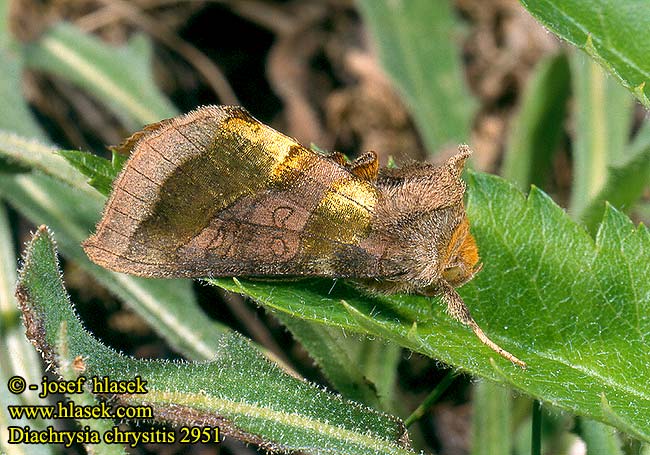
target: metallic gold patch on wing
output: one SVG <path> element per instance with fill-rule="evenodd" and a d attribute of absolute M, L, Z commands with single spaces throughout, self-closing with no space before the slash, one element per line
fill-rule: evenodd
<path fill-rule="evenodd" d="M 343 179 L 333 184 L 329 194 L 336 194 L 343 204 L 352 203 L 362 207 L 368 212 L 372 212 L 377 202 L 378 198 L 377 190 L 372 186 L 366 182 L 356 179 Z M 347 198 L 347 202 L 342 200 Z"/>
<path fill-rule="evenodd" d="M 376 190 L 364 182 L 349 177 L 332 183 L 331 187 L 325 194 L 309 219 L 306 229 L 316 237 L 331 239 L 344 244 L 353 244 L 366 237 L 370 228 L 373 210 L 377 202 L 377 195 Z M 321 243 L 316 238 L 314 243 Z M 323 249 L 313 245 L 319 249 Z"/>
<path fill-rule="evenodd" d="M 264 164 L 270 173 L 275 167 L 284 162 L 289 154 L 291 153 L 293 148 L 302 148 L 299 144 L 289 137 L 282 134 L 250 118 L 231 117 L 225 121 L 225 131 L 229 131 L 250 143 L 250 151 L 255 154 L 255 158 Z"/>
<path fill-rule="evenodd" d="M 282 161 L 277 163 L 273 168 L 271 175 L 274 182 L 278 184 L 283 184 L 287 186 L 319 160 L 319 157 L 313 152 L 301 146 L 291 146 L 289 150 Z"/>

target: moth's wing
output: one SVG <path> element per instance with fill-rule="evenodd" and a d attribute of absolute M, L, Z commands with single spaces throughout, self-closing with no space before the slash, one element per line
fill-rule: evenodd
<path fill-rule="evenodd" d="M 134 133 L 118 145 L 110 146 L 109 149 L 113 152 L 128 156 L 135 147 L 137 143 L 152 132 L 160 129 L 168 123 L 174 120 L 172 117 L 171 119 L 167 119 L 144 126 L 143 129 Z"/>
<path fill-rule="evenodd" d="M 363 245 L 368 242 L 371 216 L 371 210 L 347 199 L 342 204 L 340 200 L 343 196 L 313 182 L 301 187 L 263 192 L 255 195 L 243 197 L 219 213 L 210 221 L 210 225 L 180 250 L 179 256 L 191 259 L 191 269 L 198 275 L 225 276 L 278 276 L 282 275 L 325 276 L 363 276 L 377 269 L 380 255 Z"/>
<path fill-rule="evenodd" d="M 113 270 L 147 276 L 311 275 L 340 275 L 339 270 L 349 270 L 354 264 L 352 258 L 365 257 L 361 262 L 372 262 L 378 252 L 367 252 L 360 242 L 367 238 L 377 191 L 373 186 L 354 177 L 344 167 L 311 151 L 253 118 L 242 107 L 210 106 L 166 122 L 141 136 L 114 187 L 96 231 L 83 245 L 92 261 Z"/>

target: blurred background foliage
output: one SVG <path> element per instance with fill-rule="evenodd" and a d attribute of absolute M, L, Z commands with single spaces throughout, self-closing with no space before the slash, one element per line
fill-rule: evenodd
<path fill-rule="evenodd" d="M 103 201 L 63 158 L 49 152 L 53 149 L 87 150 L 111 158 L 106 149 L 145 124 L 206 104 L 241 104 L 261 120 L 305 143 L 355 156 L 366 150 L 376 150 L 382 161 L 439 160 L 453 153 L 458 143 L 468 142 L 474 151 L 473 168 L 503 176 L 525 191 L 536 184 L 594 235 L 607 200 L 639 223 L 650 219 L 650 128 L 646 125 L 645 49 L 650 11 L 639 2 L 582 2 L 493 0 L 415 1 L 365 0 L 275 1 L 253 0 L 194 1 L 172 0 L 0 0 L 0 145 L 3 150 L 0 166 L 1 299 L 3 349 L 0 364 L 3 381 L 16 373 L 37 381 L 41 374 L 35 353 L 22 337 L 13 295 L 16 253 L 29 236 L 34 220 L 47 219 L 59 242 L 66 285 L 86 327 L 105 344 L 138 357 L 210 359 L 221 335 L 235 329 L 305 378 L 406 418 L 417 407 L 410 430 L 414 447 L 433 453 L 530 453 L 532 401 L 501 386 L 474 380 L 426 357 L 368 340 L 337 344 L 341 330 L 323 329 L 279 315 L 279 320 L 248 300 L 213 287 L 186 281 L 154 281 L 115 277 L 88 262 L 78 244 L 92 230 Z M 544 406 L 541 436 L 543 453 L 649 454 L 648 446 L 610 427 Z M 213 447 L 141 446 L 133 453 L 257 453 L 257 449 L 230 438 Z M 79 453 L 83 448 L 31 446 L 24 453 Z M 380 404 L 371 390 L 351 387 L 366 377 L 389 398 Z M 19 399 L 2 390 L 2 407 Z M 337 375 L 345 364 L 358 366 L 358 371 Z M 540 23 L 585 52 L 580 51 L 548 32 Z M 22 453 L 20 448 L 2 446 L 9 453 Z M 3 413 L 1 426 L 12 424 Z"/>

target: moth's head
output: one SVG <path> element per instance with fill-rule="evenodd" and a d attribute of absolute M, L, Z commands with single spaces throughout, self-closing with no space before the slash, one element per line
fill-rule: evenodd
<path fill-rule="evenodd" d="M 480 269 L 478 251 L 475 241 L 469 231 L 469 226 L 463 202 L 466 185 L 461 177 L 465 161 L 472 154 L 466 146 L 461 146 L 458 153 L 439 166 L 429 164 L 415 163 L 397 169 L 383 170 L 377 182 L 382 194 L 375 218 L 378 224 L 378 230 L 389 233 L 393 237 L 394 251 L 389 256 L 394 259 L 395 268 L 401 270 L 405 290 L 426 293 L 437 292 L 441 280 L 452 286 L 459 286 L 470 280 Z"/>
<path fill-rule="evenodd" d="M 478 248 L 474 239 L 469 230 L 469 222 L 465 215 L 461 221 L 454 229 L 446 249 L 440 261 L 442 278 L 448 283 L 455 287 L 462 285 L 471 279 L 475 274 L 479 272 L 482 266 L 479 262 Z"/>

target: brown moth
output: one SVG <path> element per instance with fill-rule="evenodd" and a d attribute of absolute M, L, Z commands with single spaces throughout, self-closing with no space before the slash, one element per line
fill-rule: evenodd
<path fill-rule="evenodd" d="M 341 154 L 321 155 L 256 120 L 244 108 L 232 106 L 206 106 L 182 116 L 150 125 L 117 147 L 130 156 L 115 184 L 95 233 L 82 244 L 88 256 L 96 263 L 112 270 L 146 277 L 307 276 L 350 278 L 375 291 L 385 293 L 416 293 L 428 296 L 440 295 L 454 318 L 471 327 L 480 340 L 498 353 L 522 367 L 526 364 L 491 341 L 478 326 L 455 288 L 470 280 L 480 269 L 477 246 L 471 234 L 463 203 L 465 184 L 460 178 L 465 161 L 471 153 L 467 146 L 459 146 L 459 152 L 440 167 L 417 162 L 398 169 L 379 169 L 377 155 L 370 151 L 351 163 Z"/>

